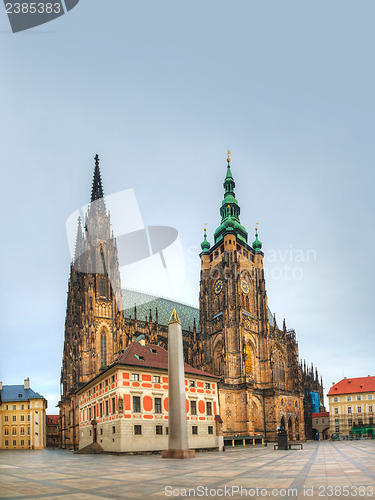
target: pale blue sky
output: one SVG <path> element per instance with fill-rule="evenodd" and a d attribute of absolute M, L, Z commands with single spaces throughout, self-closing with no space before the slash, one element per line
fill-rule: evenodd
<path fill-rule="evenodd" d="M 288 326 L 296 329 L 301 357 L 318 365 L 326 389 L 343 377 L 374 375 L 374 225 L 374 76 L 373 61 L 375 4 L 371 1 L 266 1 L 206 2 L 95 0 L 82 0 L 69 14 L 36 29 L 12 35 L 4 10 L 0 10 L 1 160 L 3 193 L 1 262 L 2 268 L 0 379 L 6 384 L 18 384 L 29 375 L 32 388 L 48 397 L 50 414 L 57 402 L 63 340 L 69 258 L 64 222 L 72 212 L 89 201 L 94 155 L 99 153 L 106 195 L 133 187 L 145 224 L 168 225 L 179 229 L 189 276 L 174 298 L 198 304 L 199 250 L 204 225 L 207 221 L 209 242 L 219 222 L 219 208 L 222 199 L 227 147 L 232 150 L 232 169 L 243 222 L 253 242 L 254 223 L 260 221 L 259 235 L 265 252 L 278 252 L 278 262 L 265 261 L 269 305 L 281 323 L 284 316 Z M 285 262 L 284 255 L 291 250 L 316 251 L 316 259 L 307 263 Z M 303 270 L 302 279 L 291 279 L 284 265 Z M 275 279 L 277 267 L 283 271 L 281 279 Z"/>

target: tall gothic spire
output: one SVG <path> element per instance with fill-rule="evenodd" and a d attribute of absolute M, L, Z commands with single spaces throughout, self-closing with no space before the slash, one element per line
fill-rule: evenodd
<path fill-rule="evenodd" d="M 220 226 L 216 230 L 214 236 L 215 244 L 219 242 L 223 237 L 225 233 L 229 232 L 235 234 L 239 240 L 241 240 L 247 244 L 247 230 L 240 224 L 239 213 L 240 215 L 240 208 L 236 199 L 234 191 L 235 185 L 234 179 L 230 167 L 230 156 L 227 157 L 227 171 L 223 186 L 225 191 L 223 200 L 220 208 L 221 222 Z"/>
<path fill-rule="evenodd" d="M 75 252 L 74 257 L 74 261 L 80 257 L 84 251 L 84 239 L 82 229 L 81 218 L 79 215 L 78 219 L 78 223 L 76 239 Z"/>
<path fill-rule="evenodd" d="M 100 172 L 99 163 L 99 158 L 97 154 L 95 157 L 95 167 L 94 172 L 92 189 L 91 198 L 91 202 L 92 202 L 101 198 L 103 198 L 103 191 Z"/>

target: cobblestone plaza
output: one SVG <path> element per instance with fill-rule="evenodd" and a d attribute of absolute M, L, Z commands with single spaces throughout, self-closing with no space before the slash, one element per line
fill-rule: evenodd
<path fill-rule="evenodd" d="M 307 442 L 303 450 L 275 451 L 272 446 L 229 450 L 222 452 L 207 452 L 197 453 L 196 458 L 187 460 L 163 460 L 160 455 L 77 455 L 70 451 L 62 450 L 4 451 L 0 453 L 0 498 L 28 498 L 94 500 L 111 498 L 116 499 L 211 498 L 355 498 L 375 498 L 375 441 L 342 441 L 338 442 Z"/>

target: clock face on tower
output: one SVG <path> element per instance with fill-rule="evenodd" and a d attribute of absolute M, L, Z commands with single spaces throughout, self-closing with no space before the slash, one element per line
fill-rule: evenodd
<path fill-rule="evenodd" d="M 214 288 L 215 293 L 218 294 L 222 291 L 223 285 L 223 281 L 220 279 L 216 281 Z"/>
<path fill-rule="evenodd" d="M 242 290 L 245 294 L 249 293 L 249 286 L 246 280 L 244 279 L 242 279 L 241 282 L 241 288 Z"/>

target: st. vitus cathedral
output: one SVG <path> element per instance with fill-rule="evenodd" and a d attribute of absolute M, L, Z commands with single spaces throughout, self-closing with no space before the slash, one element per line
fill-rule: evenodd
<path fill-rule="evenodd" d="M 150 298 L 146 315 L 144 306 L 137 306 L 137 293 L 132 297 L 136 305 L 131 309 L 124 307 L 124 296 L 132 291 L 121 290 L 118 256 L 116 242 L 111 231 L 110 216 L 105 204 L 98 160 L 96 155 L 91 201 L 84 221 L 78 220 L 75 254 L 70 267 L 61 378 L 62 395 L 60 403 L 61 447 L 78 448 L 78 405 L 75 391 L 114 361 L 131 342 L 142 336 L 149 342 L 167 348 L 167 321 L 173 308 L 181 312 L 185 358 L 189 364 L 222 377 L 219 387 L 220 417 L 220 431 L 226 436 L 247 436 L 262 435 L 268 441 L 276 440 L 277 428 L 286 428 L 290 439 L 301 440 L 311 436 L 311 390 L 318 394 L 319 404 L 323 405 L 323 387 L 317 373 L 312 373 L 300 364 L 295 331 L 278 326 L 268 307 L 264 273 L 262 245 L 256 232 L 254 242 L 249 246 L 247 230 L 239 223 L 240 208 L 234 194 L 235 184 L 228 161 L 224 186 L 225 194 L 220 208 L 221 222 L 213 236 L 213 246 L 208 242 L 206 232 L 202 241 L 199 310 L 168 300 Z"/>

